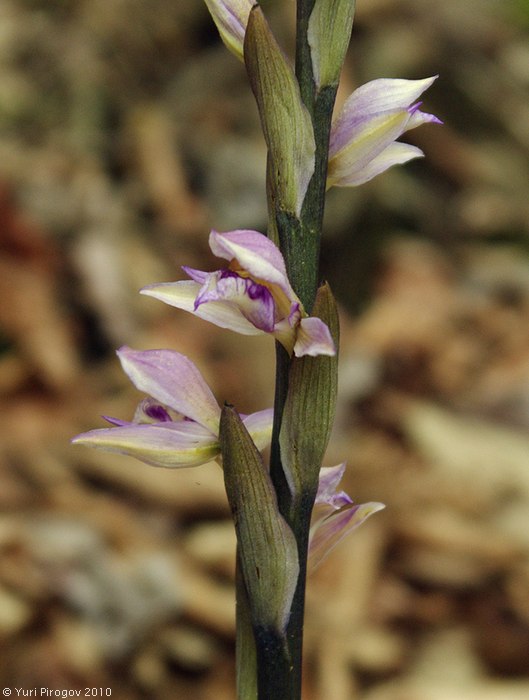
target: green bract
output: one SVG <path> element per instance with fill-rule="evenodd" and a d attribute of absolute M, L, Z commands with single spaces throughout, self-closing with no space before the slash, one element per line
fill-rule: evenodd
<path fill-rule="evenodd" d="M 226 491 L 233 516 L 238 540 L 238 551 L 254 629 L 271 630 L 284 633 L 298 579 L 299 569 L 297 543 L 291 530 L 279 512 L 276 494 L 259 452 L 239 416 L 231 406 L 224 406 L 221 416 L 220 436 Z"/>
<path fill-rule="evenodd" d="M 311 50 L 314 80 L 318 90 L 327 85 L 337 85 L 345 56 L 349 43 L 352 29 L 355 7 L 355 0 L 316 0 L 309 20 L 307 37 Z"/>
<path fill-rule="evenodd" d="M 335 411 L 337 388 L 337 369 L 338 359 L 336 355 L 332 357 L 296 358 L 292 361 L 289 377 L 289 387 L 283 415 L 280 437 L 281 458 L 283 466 L 292 494 L 316 491 L 320 469 L 331 432 Z M 339 325 L 336 304 L 329 287 L 326 283 L 318 291 L 313 313 L 324 321 L 329 328 L 336 347 L 339 346 Z"/>
<path fill-rule="evenodd" d="M 251 85 L 257 102 L 263 130 L 269 153 L 270 168 L 273 174 L 276 203 L 280 210 L 299 216 L 309 182 L 314 172 L 315 156 L 315 142 L 311 118 L 301 99 L 300 90 L 293 69 L 277 43 L 259 6 L 255 6 L 250 13 L 244 46 L 244 57 Z"/>

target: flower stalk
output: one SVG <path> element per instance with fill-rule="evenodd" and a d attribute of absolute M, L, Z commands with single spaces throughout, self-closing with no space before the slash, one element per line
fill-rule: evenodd
<path fill-rule="evenodd" d="M 311 116 L 315 143 L 314 171 L 309 183 L 299 219 L 295 220 L 276 211 L 275 220 L 279 245 L 284 257 L 291 284 L 307 309 L 312 309 L 316 298 L 319 281 L 319 262 L 325 200 L 330 132 L 337 85 L 326 85 L 318 92 L 314 78 L 308 33 L 310 16 L 314 6 L 314 0 L 298 0 L 297 10 L 296 59 L 296 74 L 303 102 Z M 287 634 L 293 665 L 292 700 L 301 697 L 301 677 L 307 560 L 311 515 L 317 490 L 318 475 L 304 474 L 304 484 L 289 484 L 287 475 L 292 465 L 285 465 L 284 456 L 289 454 L 287 444 L 292 436 L 302 428 L 309 435 L 307 416 L 299 402 L 297 411 L 285 410 L 288 398 L 294 395 L 288 388 L 295 385 L 294 393 L 303 385 L 297 378 L 304 373 L 300 363 L 292 362 L 280 347 L 276 350 L 276 393 L 274 407 L 274 422 L 271 451 L 271 476 L 277 492 L 280 510 L 292 527 L 298 543 L 300 573 L 293 601 Z M 313 400 L 332 404 L 333 415 L 338 368 L 334 365 L 326 392 Z M 313 465 L 319 461 L 318 471 L 328 439 L 327 435 L 314 450 L 307 449 L 305 455 Z M 333 314 L 336 347 L 339 333 L 337 314 Z M 322 358 L 315 358 L 318 366 Z"/>

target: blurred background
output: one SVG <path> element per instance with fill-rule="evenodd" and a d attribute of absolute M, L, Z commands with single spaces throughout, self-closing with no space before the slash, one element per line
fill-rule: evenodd
<path fill-rule="evenodd" d="M 264 184 L 265 149 L 244 69 L 220 43 L 203 1 L 193 0 L 1 0 L 0 23 L 0 686 L 110 689 L 113 698 L 228 700 L 234 697 L 234 537 L 217 465 L 179 471 L 154 469 L 131 459 L 68 445 L 73 434 L 104 425 L 101 414 L 130 418 L 140 397 L 122 373 L 113 350 L 125 343 L 139 349 L 169 347 L 193 358 L 221 401 L 248 412 L 271 406 L 274 365 L 272 342 L 233 335 L 136 293 L 145 284 L 183 278 L 180 265 L 216 269 L 206 242 L 209 229 L 266 228 Z M 390 171 L 361 188 L 329 192 L 321 269 L 340 301 L 343 335 L 338 416 L 326 464 L 349 463 L 344 485 L 355 501 L 382 500 L 388 507 L 336 548 L 309 580 L 306 632 L 305 700 L 520 700 L 529 696 L 529 4 L 525 0 L 358 0 L 352 44 L 343 75 L 341 101 L 358 85 L 378 77 L 440 77 L 424 97 L 424 107 L 445 121 L 408 133 L 404 139 L 423 148 L 427 158 Z M 282 44 L 291 53 L 294 2 L 263 2 Z"/>

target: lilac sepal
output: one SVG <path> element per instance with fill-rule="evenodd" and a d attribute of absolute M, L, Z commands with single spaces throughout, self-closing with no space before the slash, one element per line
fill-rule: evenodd
<path fill-rule="evenodd" d="M 131 456 L 153 466 L 171 468 L 181 468 L 198 466 L 219 458 L 220 448 L 217 437 L 211 434 L 209 430 L 193 421 L 181 420 L 176 422 L 138 423 L 110 419 L 117 427 L 93 430 L 76 436 L 72 441 L 74 443 Z M 244 417 L 243 421 L 251 435 L 258 449 L 263 450 L 270 442 L 273 418 L 273 409 L 267 409 Z"/>
<path fill-rule="evenodd" d="M 243 48 L 249 13 L 254 3 L 254 0 L 204 0 L 218 29 L 220 35 L 227 48 L 239 59 L 243 61 Z"/>
<path fill-rule="evenodd" d="M 356 505 L 346 492 L 336 490 L 345 470 L 345 463 L 332 467 L 323 467 L 320 471 L 320 480 L 314 508 L 309 541 L 309 566 L 314 569 L 342 539 L 374 513 L 384 508 L 384 504 L 373 502 Z"/>
<path fill-rule="evenodd" d="M 216 458 L 219 453 L 218 439 L 205 428 L 194 423 L 182 421 L 181 426 L 169 423 L 147 424 L 130 424 L 113 428 L 94 430 L 76 436 L 72 442 L 108 451 L 132 456 L 148 464 L 159 467 L 178 468 L 198 466 Z"/>
<path fill-rule="evenodd" d="M 247 335 L 266 333 L 273 335 L 290 352 L 297 356 L 310 355 L 335 355 L 335 347 L 327 327 L 320 319 L 308 317 L 289 282 L 282 254 L 272 241 L 256 231 L 246 230 L 238 230 L 224 233 L 212 231 L 209 239 L 211 249 L 216 255 L 229 261 L 229 267 L 210 273 L 184 268 L 193 280 L 150 285 L 140 291 L 144 294 L 156 298 L 168 304 L 185 310 L 216 325 Z"/>
<path fill-rule="evenodd" d="M 333 123 L 330 136 L 328 186 L 355 186 L 366 182 L 393 165 L 400 164 L 423 155 L 421 150 L 405 144 L 394 144 L 395 140 L 405 132 L 427 122 L 442 123 L 435 115 L 420 111 L 419 96 L 433 83 L 437 76 L 421 80 L 381 79 L 372 81 L 354 91 L 346 101 L 340 113 Z"/>
<path fill-rule="evenodd" d="M 347 505 L 320 521 L 315 529 L 311 528 L 309 551 L 309 565 L 311 569 L 316 568 L 321 562 L 343 538 L 360 525 L 371 515 L 385 508 L 384 503 L 370 502 L 365 504 L 355 505 Z"/>
<path fill-rule="evenodd" d="M 185 416 L 208 428 L 213 435 L 217 435 L 220 417 L 220 409 L 214 396 L 195 365 L 185 356 L 175 351 L 165 350 L 136 351 L 123 346 L 117 353 L 123 368 L 137 389 Z"/>

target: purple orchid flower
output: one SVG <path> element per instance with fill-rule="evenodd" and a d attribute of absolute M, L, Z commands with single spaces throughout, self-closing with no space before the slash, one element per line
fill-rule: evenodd
<path fill-rule="evenodd" d="M 322 467 L 320 471 L 319 485 L 312 517 L 309 544 L 309 564 L 312 569 L 316 568 L 327 555 L 342 539 L 374 513 L 385 508 L 384 504 L 375 502 L 355 505 L 346 492 L 336 491 L 345 471 L 345 463 L 332 467 Z"/>
<path fill-rule="evenodd" d="M 326 323 L 315 317 L 308 317 L 299 299 L 294 292 L 288 279 L 282 254 L 272 241 L 257 231 L 247 230 L 237 230 L 224 233 L 212 231 L 209 240 L 210 247 L 214 254 L 229 261 L 229 267 L 210 273 L 183 267 L 191 280 L 150 285 L 141 290 L 142 293 L 189 312 L 218 326 L 248 335 L 271 334 L 290 352 L 298 356 L 335 355 L 335 348 Z"/>
<path fill-rule="evenodd" d="M 420 111 L 421 103 L 417 101 L 421 94 L 433 84 L 437 76 L 420 80 L 390 79 L 373 80 L 355 90 L 346 101 L 340 113 L 332 123 L 329 152 L 328 186 L 357 186 L 370 180 L 394 165 L 401 164 L 424 155 L 418 147 L 396 141 L 403 133 L 425 123 L 442 123 L 436 116 Z"/>
<path fill-rule="evenodd" d="M 330 139 L 328 178 L 328 186 L 355 186 L 365 183 L 394 165 L 402 164 L 424 155 L 420 148 L 395 141 L 405 132 L 427 122 L 442 123 L 436 116 L 420 111 L 421 103 L 417 101 L 422 93 L 432 85 L 437 76 L 420 80 L 392 79 L 379 79 L 371 81 L 355 90 L 346 101 L 340 113 L 333 122 Z M 205 0 L 222 39 L 229 50 L 242 61 L 244 41 L 249 15 L 255 0 Z M 316 82 L 320 84 L 320 62 L 322 51 L 318 44 L 318 33 L 311 23 L 309 30 Z M 311 17 L 317 23 L 320 13 L 316 12 Z"/>
<path fill-rule="evenodd" d="M 73 443 L 132 456 L 153 466 L 176 468 L 199 466 L 220 456 L 219 435 L 220 407 L 196 366 L 185 355 L 169 350 L 136 351 L 123 346 L 117 353 L 125 372 L 137 389 L 150 396 L 141 401 L 131 422 L 105 417 L 114 427 L 89 431 L 73 438 Z M 268 445 L 271 435 L 273 415 L 272 408 L 246 416 L 241 416 L 258 449 L 263 449 Z"/>

